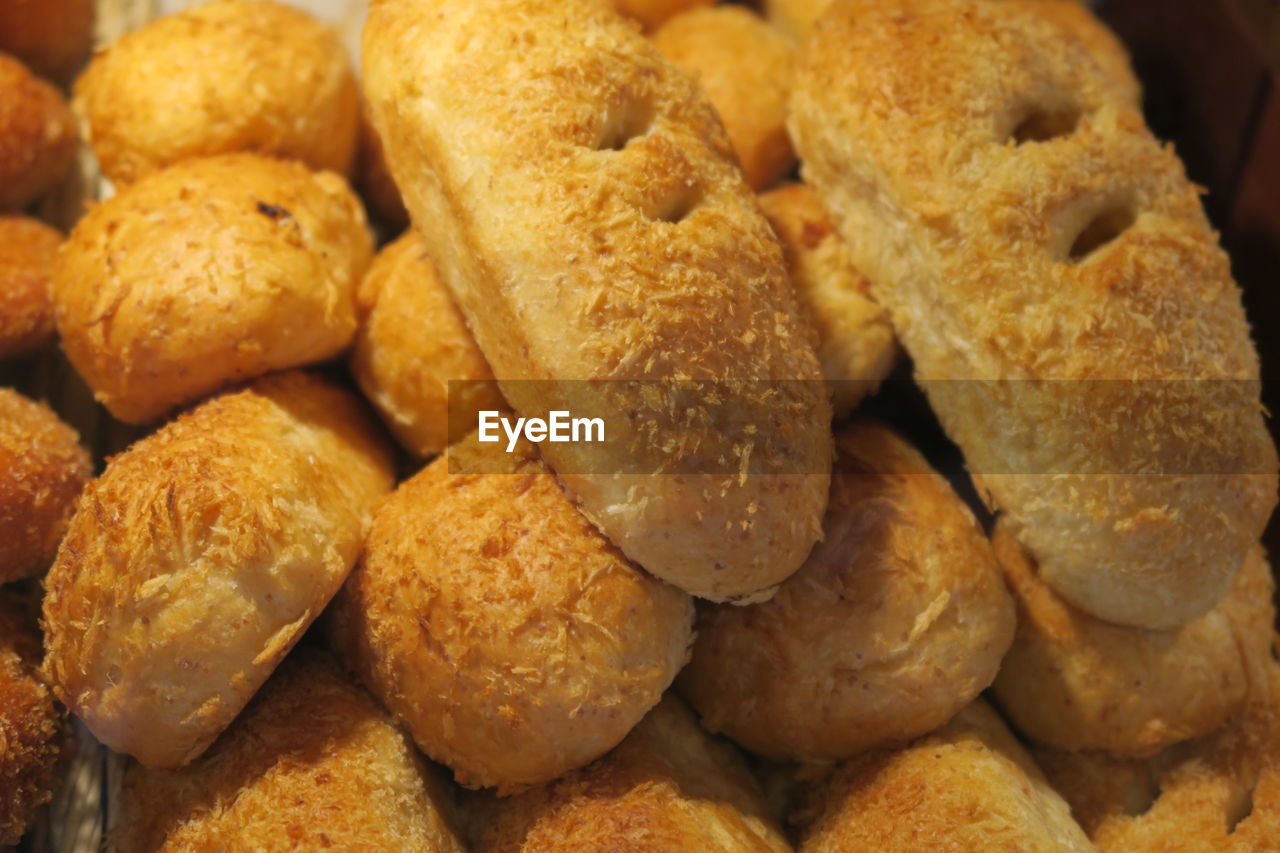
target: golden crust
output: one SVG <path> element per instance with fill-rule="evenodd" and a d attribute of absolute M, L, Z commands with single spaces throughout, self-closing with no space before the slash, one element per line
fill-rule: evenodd
<path fill-rule="evenodd" d="M 105 472 L 87 488 L 45 584 L 46 667 L 60 698 L 103 743 L 155 767 L 181 766 L 199 755 L 238 713 L 337 590 L 356 559 L 372 507 L 393 485 L 390 461 L 380 435 L 355 397 L 299 371 L 261 378 L 246 389 L 218 396 L 158 430 L 110 461 Z"/>
<path fill-rule="evenodd" d="M 87 56 L 92 44 L 95 0 L 5 0 L 0 6 L 0 50 L 18 58 L 35 73 L 59 83 L 68 82 Z"/>
<path fill-rule="evenodd" d="M 339 176 L 329 173 L 312 174 L 302 165 L 250 154 L 233 154 L 183 163 L 143 179 L 93 209 L 76 225 L 60 253 L 53 285 L 58 330 L 69 359 L 113 415 L 130 423 L 146 422 L 230 384 L 274 370 L 322 361 L 347 347 L 356 330 L 355 297 L 359 278 L 371 259 L 372 243 L 359 201 Z"/>
<path fill-rule="evenodd" d="M 351 370 L 363 390 L 401 445 L 420 457 L 433 456 L 464 437 L 477 421 L 478 410 L 498 410 L 505 407 L 488 365 L 467 328 L 449 290 L 441 280 L 420 236 L 412 229 L 380 251 L 361 282 L 358 294 L 359 327 L 351 353 Z M 450 381 L 461 383 L 450 389 Z"/>
<path fill-rule="evenodd" d="M 358 95 L 354 75 L 337 33 L 302 10 L 268 0 L 213 0 L 159 19 L 125 35 L 97 54 L 75 84 L 75 109 L 84 118 L 86 134 L 104 174 L 119 186 L 186 159 L 244 151 L 298 160 L 313 168 L 348 174 L 356 151 L 359 119 Z"/>
<path fill-rule="evenodd" d="M 435 769 L 423 764 L 412 744 L 383 709 L 346 677 L 328 657 L 303 647 L 289 657 L 221 738 L 194 763 L 178 770 L 151 770 L 135 764 L 128 771 L 121 789 L 119 813 L 107 849 L 127 853 L 190 850 L 257 851 L 326 849 L 396 851 L 407 853 L 462 853 L 464 848 L 449 824 L 454 811 L 453 794 Z"/>
<path fill-rule="evenodd" d="M 952 853 L 1013 849 L 1022 853 L 1057 853 L 1094 851 L 1083 830 L 1072 819 L 1068 806 L 1052 788 L 996 714 L 980 699 L 960 713 L 947 726 L 899 751 L 875 751 L 840 766 L 808 804 L 801 806 L 801 822 L 806 824 L 798 850 L 802 853 L 841 853 L 865 850 L 880 853 L 914 853 L 924 850 Z"/>
<path fill-rule="evenodd" d="M 54 327 L 50 291 L 52 270 L 62 236 L 59 232 L 37 220 L 20 216 L 0 216 L 0 359 L 27 353 L 42 347 L 51 339 Z"/>
<path fill-rule="evenodd" d="M 424 752 L 453 769 L 458 782 L 468 786 L 495 786 L 503 793 L 545 782 L 586 763 L 615 746 L 657 701 L 688 657 L 694 609 L 687 595 L 646 575 L 631 564 L 580 514 L 528 442 L 509 455 L 499 445 L 479 444 L 472 436 L 401 485 L 377 513 L 363 557 L 335 603 L 332 624 L 335 646 L 372 692 L 405 723 Z M 468 467 L 475 462 L 491 474 L 450 474 L 450 464 Z"/>
<path fill-rule="evenodd" d="M 37 809 L 51 799 L 56 765 L 64 734 L 62 719 L 50 691 L 37 673 L 40 657 L 40 635 L 36 627 L 34 615 L 16 595 L 8 591 L 0 593 L 0 845 L 15 845 L 36 816 Z"/>
<path fill-rule="evenodd" d="M 764 798 L 741 757 L 732 746 L 706 736 L 684 705 L 669 694 L 644 718 L 619 746 L 596 762 L 546 786 L 509 799 L 486 798 L 475 806 L 473 820 L 480 828 L 472 853 L 649 853 L 654 850 L 666 853 L 783 853 L 792 850 L 769 815 Z"/>
<path fill-rule="evenodd" d="M 1280 835 L 1280 668 L 1265 655 L 1252 661 L 1249 702 L 1228 724 L 1207 738 L 1174 746 L 1149 759 L 1123 759 L 1096 752 L 1061 753 L 1042 750 L 1035 753 L 1047 776 L 1069 802 L 1075 815 L 1102 853 L 1254 853 L 1273 850 Z"/>
<path fill-rule="evenodd" d="M 64 423 L 47 407 L 6 388 L 0 388 L 0 584 L 39 574 L 49 565 L 74 511 L 79 496 L 92 473 L 90 455 L 80 446 L 77 432 Z"/>
<path fill-rule="evenodd" d="M 818 380 L 821 376 L 777 243 L 735 164 L 715 112 L 695 84 L 622 19 L 594 0 L 386 0 L 373 7 L 364 34 L 364 89 L 394 177 L 434 259 L 514 410 L 529 415 L 564 408 L 567 389 L 542 380 L 640 380 L 592 384 L 602 411 L 628 413 L 611 424 L 614 456 L 584 474 L 575 444 L 547 444 L 545 456 L 589 516 L 630 559 L 691 593 L 718 600 L 765 597 L 802 562 L 819 533 L 830 464 L 829 406 Z M 705 395 L 690 407 L 677 389 L 653 380 L 748 380 L 724 391 L 724 406 L 739 422 L 765 425 L 733 450 L 767 477 L 698 471 L 687 476 L 652 476 L 730 453 Z"/>
<path fill-rule="evenodd" d="M 756 190 L 768 189 L 784 177 L 796 162 L 785 125 L 792 66 L 792 46 L 753 12 L 737 5 L 694 9 L 673 17 L 652 35 L 653 43 L 667 58 L 693 75 L 718 113 L 749 185 Z"/>
<path fill-rule="evenodd" d="M 832 388 L 833 413 L 837 422 L 850 414 L 864 397 L 874 392 L 880 381 L 890 373 L 899 353 L 888 315 L 870 296 L 870 283 L 853 264 L 846 246 L 828 218 L 816 193 L 808 185 L 789 183 L 758 197 L 762 208 L 782 246 L 784 258 L 800 302 L 815 326 L 819 342 L 817 353 L 826 379 Z"/>
<path fill-rule="evenodd" d="M 53 86 L 36 77 L 19 61 L 0 52 L 0 211 L 21 209 L 43 195 L 67 174 L 74 164 L 77 142 L 73 116 L 62 96 Z"/>
<path fill-rule="evenodd" d="M 1039 560 L 1043 577 L 1058 593 L 1093 615 L 1124 624 L 1166 629 L 1193 620 L 1220 599 L 1275 505 L 1277 459 L 1257 402 L 1258 363 L 1230 268 L 1177 157 L 1151 137 L 1130 95 L 1051 0 L 902 0 L 893 4 L 854 0 L 832 6 L 801 52 L 791 106 L 791 131 L 807 171 L 916 364 L 940 420 L 962 449 L 980 490 L 1010 518 L 1011 530 Z"/>
<path fill-rule="evenodd" d="M 613 8 L 623 15 L 640 23 L 645 30 L 654 30 L 674 16 L 686 11 L 713 4 L 717 0 L 611 0 Z"/>
<path fill-rule="evenodd" d="M 1058 597 L 1038 576 L 1034 563 L 1001 523 L 994 536 L 995 551 L 1018 606 L 1017 633 L 994 686 L 994 693 L 1012 723 L 1027 737 L 1045 745 L 1067 750 L 1096 749 L 1122 755 L 1150 755 L 1173 743 L 1207 734 L 1222 725 L 1245 699 L 1248 658 L 1266 653 L 1274 630 L 1273 585 L 1269 568 L 1260 547 L 1250 553 L 1224 598 L 1210 612 L 1181 627 L 1158 632 L 1120 626 L 1092 617 Z"/>
<path fill-rule="evenodd" d="M 991 683 L 1014 634 L 1014 610 L 987 541 L 971 512 L 915 449 L 885 428 L 857 421 L 836 435 L 837 457 L 822 542 L 769 602 L 748 607 L 720 606 L 701 608 L 692 662 L 681 674 L 678 685 L 711 731 L 722 731 L 751 751 L 779 760 L 839 760 L 883 744 L 911 740 L 942 725 Z"/>

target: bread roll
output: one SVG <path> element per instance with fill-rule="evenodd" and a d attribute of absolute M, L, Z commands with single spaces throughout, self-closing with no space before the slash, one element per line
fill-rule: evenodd
<path fill-rule="evenodd" d="M 73 117 L 61 94 L 51 85 L 37 78 L 19 61 L 0 52 L 0 211 L 21 209 L 42 196 L 67 175 L 74 164 L 77 142 Z"/>
<path fill-rule="evenodd" d="M 0 50 L 21 60 L 35 73 L 59 83 L 67 83 L 85 60 L 92 44 L 95 5 L 93 0 L 4 0 L 0 5 Z"/>
<path fill-rule="evenodd" d="M 16 845 L 37 816 L 39 808 L 51 799 L 55 769 L 64 738 L 63 723 L 52 694 L 38 674 L 41 646 L 34 613 L 29 611 L 24 601 L 12 592 L 0 592 L 0 845 Z"/>
<path fill-rule="evenodd" d="M 803 809 L 809 812 L 798 849 L 801 853 L 842 853 L 865 850 L 881 853 L 915 853 L 919 851 L 966 851 L 1015 850 L 1021 853 L 1061 853 L 1094 849 L 1062 798 L 1053 791 L 1031 759 L 994 712 L 981 699 L 959 713 L 948 725 L 902 750 L 877 750 L 842 765 Z"/>
<path fill-rule="evenodd" d="M 174 770 L 153 770 L 133 764 L 125 775 L 109 849 L 124 852 L 191 850 L 373 850 L 409 853 L 462 853 L 464 848 L 449 823 L 455 807 L 452 793 L 435 769 L 426 767 L 409 740 L 380 706 L 350 681 L 329 658 L 310 649 L 299 649 L 286 660 L 236 721 L 208 752 L 186 767 Z"/>
<path fill-rule="evenodd" d="M 50 292 L 50 281 L 55 260 L 62 236 L 58 231 L 34 219 L 20 216 L 0 216 L 0 359 L 31 352 L 45 346 L 52 337 L 54 323 Z"/>
<path fill-rule="evenodd" d="M 1014 610 L 985 536 L 967 507 L 915 449 L 881 425 L 857 421 L 836 435 L 837 456 L 822 542 L 769 602 L 749 607 L 715 606 L 700 610 L 693 660 L 680 676 L 679 686 L 711 731 L 721 731 L 751 751 L 779 760 L 839 760 L 883 744 L 911 740 L 942 725 L 991 683 L 1014 634 Z"/>
<path fill-rule="evenodd" d="M 115 41 L 95 56 L 75 85 L 75 105 L 87 128 L 87 136 L 104 174 L 117 184 L 126 184 L 185 159 L 246 151 L 298 160 L 313 168 L 348 173 L 356 150 L 359 118 L 358 94 L 352 69 L 337 33 L 302 10 L 270 0 L 210 0 L 174 15 L 158 18 Z"/>
<path fill-rule="evenodd" d="M 870 283 L 852 263 L 847 246 L 832 225 L 814 191 L 804 184 L 792 183 L 760 195 L 759 202 L 783 249 L 786 264 L 800 301 L 817 330 L 819 343 L 817 354 L 832 393 L 834 418 L 838 421 L 850 414 L 862 399 L 875 391 L 880 381 L 890 373 L 899 354 L 888 314 L 869 297 Z"/>
<path fill-rule="evenodd" d="M 471 437 L 403 484 L 378 512 L 362 560 L 340 593 L 331 622 L 336 647 L 370 690 L 403 721 L 426 754 L 452 768 L 458 781 L 468 787 L 493 786 L 504 793 L 545 782 L 586 763 L 615 746 L 659 699 L 688 657 L 694 609 L 687 595 L 644 574 L 628 562 L 575 508 L 529 443 L 523 442 L 513 455 Z M 487 457 L 497 474 L 450 474 L 464 453 Z"/>
<path fill-rule="evenodd" d="M 1178 159 L 1151 136 L 1133 102 L 1075 27 L 1062 23 L 1061 8 L 1048 0 L 901 0 L 892 4 L 853 0 L 831 7 L 798 61 L 790 127 L 809 180 L 820 192 L 880 304 L 886 308 L 944 427 L 961 448 L 981 493 L 1008 517 L 1009 530 L 1032 552 L 1048 585 L 1078 607 L 1108 621 L 1150 628 L 1172 628 L 1205 613 L 1220 599 L 1275 505 L 1277 460 L 1258 402 L 1258 363 L 1230 268 Z"/>
<path fill-rule="evenodd" d="M 472 853 L 693 853 L 715 850 L 719 853 L 780 853 L 792 850 L 768 814 L 762 794 L 739 754 L 731 746 L 706 736 L 680 701 L 669 696 L 656 706 L 618 747 L 594 763 L 544 787 L 507 799 L 489 798 L 475 808 L 479 833 Z"/>
<path fill-rule="evenodd" d="M 420 236 L 412 229 L 380 251 L 361 282 L 358 294 L 359 327 L 351 353 L 351 371 L 400 444 L 419 457 L 429 457 L 462 439 L 477 421 L 478 410 L 498 410 L 505 407 L 488 365 L 467 328 L 449 290 L 442 282 Z"/>
<path fill-rule="evenodd" d="M 1266 657 L 1251 682 L 1249 703 L 1230 722 L 1209 737 L 1175 746 L 1149 759 L 1122 759 L 1095 752 L 1062 753 L 1043 750 L 1035 754 L 1051 782 L 1059 789 L 1101 853 L 1164 853 L 1171 850 L 1192 853 L 1248 853 L 1275 850 L 1280 831 L 1280 669 Z"/>
<path fill-rule="evenodd" d="M 672 17 L 682 12 L 703 6 L 711 5 L 716 0 L 611 0 L 613 7 L 622 14 L 637 21 L 647 30 L 654 30 Z"/>
<path fill-rule="evenodd" d="M 1150 755 L 1175 742 L 1208 734 L 1223 724 L 1244 700 L 1247 683 L 1247 659 L 1268 649 L 1274 629 L 1273 585 L 1267 561 L 1258 547 L 1250 553 L 1225 597 L 1211 611 L 1186 625 L 1160 632 L 1120 626 L 1092 617 L 1059 598 L 1039 578 L 1034 564 L 1001 523 L 995 535 L 996 552 L 1018 605 L 1017 633 L 994 686 L 994 694 L 1013 724 L 1025 735 L 1042 744 L 1068 750 L 1097 749 L 1123 755 Z"/>
<path fill-rule="evenodd" d="M 830 464 L 829 407 L 818 379 L 822 375 L 784 269 L 779 247 L 741 176 L 714 111 L 694 84 L 621 19 L 593 0 L 388 0 L 373 7 L 364 34 L 364 89 L 394 177 L 430 252 L 515 411 L 529 417 L 576 407 L 568 402 L 584 395 L 609 416 L 607 457 L 575 443 L 545 444 L 545 456 L 589 516 L 631 560 L 689 592 L 715 600 L 764 598 L 803 561 L 819 533 Z M 735 379 L 711 389 L 698 382 Z"/>
<path fill-rule="evenodd" d="M 136 183 L 90 211 L 73 229 L 54 272 L 56 324 L 67 356 L 104 405 L 120 420 L 141 424 L 235 382 L 274 370 L 320 361 L 338 354 L 349 344 L 356 329 L 355 297 L 359 278 L 373 255 L 361 204 L 340 177 L 331 173 L 314 174 L 299 165 L 247 153 L 185 162 Z"/>
<path fill-rule="evenodd" d="M 178 767 L 197 757 L 232 720 L 336 592 L 358 555 L 370 511 L 392 485 L 391 460 L 363 408 L 353 396 L 305 373 L 293 372 L 262 378 L 248 388 L 218 396 L 156 431 L 111 460 L 104 474 L 89 486 L 45 583 L 46 666 L 60 698 L 103 743 L 152 767 Z"/>
<path fill-rule="evenodd" d="M 47 407 L 6 388 L 0 388 L 0 584 L 42 573 L 51 562 L 81 493 L 92 472 L 91 458 L 80 444 L 78 434 Z"/>
<path fill-rule="evenodd" d="M 694 75 L 719 115 L 748 182 L 754 190 L 766 189 L 781 180 L 796 162 L 785 125 L 792 66 L 792 46 L 750 10 L 736 5 L 694 9 L 673 17 L 652 35 L 653 43 L 669 60 Z"/>

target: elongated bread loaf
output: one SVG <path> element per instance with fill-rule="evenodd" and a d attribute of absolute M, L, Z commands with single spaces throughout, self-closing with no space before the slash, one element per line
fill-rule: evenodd
<path fill-rule="evenodd" d="M 1083 32 L 1050 0 L 848 0 L 829 9 L 799 57 L 790 124 L 809 180 L 818 188 L 880 303 L 886 307 L 943 424 L 963 450 L 979 488 L 1007 517 L 1010 530 L 1035 555 L 1045 582 L 1081 609 L 1113 622 L 1155 628 L 1182 625 L 1218 602 L 1275 505 L 1277 459 L 1257 399 L 1258 364 L 1229 265 L 1175 154 L 1152 137 L 1135 105 L 1133 89 L 1118 82 L 1109 52 L 1096 59 Z"/>
<path fill-rule="evenodd" d="M 632 559 L 659 576 L 697 595 L 719 600 L 764 597 L 799 566 L 819 535 L 831 467 L 830 411 L 808 329 L 800 318 L 778 244 L 734 162 L 721 124 L 698 87 L 620 18 L 596 0 L 386 0 L 373 6 L 364 34 L 365 91 L 391 170 L 415 222 L 509 401 L 522 415 L 571 408 L 551 383 L 519 380 L 589 380 L 618 456 L 584 468 L 571 444 L 546 444 L 545 457 L 596 524 Z M 677 389 L 655 380 L 746 380 L 710 393 Z M 720 423 L 725 414 L 745 428 L 728 441 Z"/>

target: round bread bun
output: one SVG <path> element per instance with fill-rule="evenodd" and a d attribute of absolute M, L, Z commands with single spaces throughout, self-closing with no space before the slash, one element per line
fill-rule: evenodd
<path fill-rule="evenodd" d="M 391 463 L 379 431 L 355 396 L 299 371 L 263 377 L 246 389 L 217 396 L 116 455 L 86 491 L 45 584 L 46 667 L 60 698 L 103 743 L 152 767 L 176 767 L 193 760 L 227 726 L 333 596 L 356 560 L 373 506 L 393 486 Z"/>
<path fill-rule="evenodd" d="M 791 182 L 759 196 L 760 205 L 782 246 L 784 258 L 800 302 L 812 320 L 818 335 L 817 353 L 825 376 L 832 389 L 833 415 L 837 421 L 846 418 L 863 398 L 874 392 L 896 363 L 898 349 L 888 314 L 870 298 L 870 284 L 853 264 L 846 245 L 832 225 L 816 193 L 807 185 Z"/>
<path fill-rule="evenodd" d="M 55 267 L 53 291 L 58 331 L 69 360 L 115 417 L 131 423 L 145 423 L 230 384 L 274 370 L 320 361 L 338 354 L 348 345 L 356 329 L 355 292 L 373 251 L 361 204 L 342 178 L 332 173 L 311 173 L 304 166 L 251 154 L 235 154 L 185 162 L 140 181 L 93 209 L 73 229 Z"/>
<path fill-rule="evenodd" d="M 0 5 L 0 50 L 18 58 L 37 74 L 59 83 L 67 83 L 86 58 L 92 45 L 95 4 L 93 0 L 4 0 Z"/>
<path fill-rule="evenodd" d="M 484 797 L 472 808 L 474 823 L 480 827 L 472 853 L 703 853 L 790 853 L 791 847 L 770 816 L 763 795 L 742 757 L 731 745 L 708 736 L 680 700 L 668 694 L 617 747 L 597 761 L 554 782 L 513 798 Z"/>
<path fill-rule="evenodd" d="M 211 0 L 174 15 L 159 18 L 125 35 L 94 56 L 75 86 L 75 105 L 104 175 L 118 185 L 129 184 L 157 170 L 189 158 L 245 151 L 299 160 L 312 168 L 348 174 L 356 151 L 359 119 L 358 93 L 352 68 L 337 33 L 304 11 L 269 0 Z"/>
<path fill-rule="evenodd" d="M 464 437 L 477 422 L 477 411 L 503 409 L 503 401 L 490 369 L 416 230 L 410 230 L 380 251 L 361 282 L 358 293 L 359 327 L 351 353 L 351 372 L 402 446 L 419 457 L 433 456 Z"/>
<path fill-rule="evenodd" d="M 755 190 L 765 189 L 780 181 L 793 166 L 796 160 L 786 129 L 786 104 L 790 88 L 792 45 L 753 12 L 740 6 L 728 5 L 694 9 L 671 18 L 652 35 L 653 43 L 666 57 L 697 78 L 722 121 L 749 184 Z"/>
<path fill-rule="evenodd" d="M 372 692 L 405 723 L 424 752 L 453 769 L 457 780 L 468 787 L 491 786 L 506 794 L 547 781 L 588 762 L 615 746 L 658 700 L 688 656 L 694 608 L 688 595 L 655 579 L 631 564 L 577 509 L 530 443 L 522 442 L 509 454 L 503 445 L 478 443 L 475 433 L 400 486 L 377 512 L 363 557 L 335 603 L 332 622 L 335 645 Z"/>
<path fill-rule="evenodd" d="M 36 77 L 20 61 L 0 52 L 0 211 L 21 209 L 42 196 L 67 175 L 76 160 L 77 140 L 73 116 L 61 94 L 50 84 Z"/>
<path fill-rule="evenodd" d="M 55 771 L 64 735 L 62 719 L 51 692 L 38 675 L 41 646 L 34 613 L 14 592 L 0 592 L 0 845 L 16 845 L 36 817 L 39 807 L 51 799 Z"/>
<path fill-rule="evenodd" d="M 80 444 L 77 432 L 59 419 L 49 408 L 7 388 L 0 388 L 0 584 L 38 574 L 49 566 L 75 509 L 78 498 L 92 473 L 91 458 Z"/>
<path fill-rule="evenodd" d="M 713 606 L 701 607 L 692 662 L 677 683 L 710 730 L 722 732 L 753 752 L 779 760 L 837 760 L 886 743 L 907 741 L 941 726 L 991 683 L 1014 633 L 1014 610 L 984 534 L 966 506 L 917 451 L 887 429 L 869 422 L 855 422 L 836 434 L 837 457 L 823 537 L 799 571 L 786 581 L 771 601 L 749 607 Z"/>
<path fill-rule="evenodd" d="M 1269 647 L 1275 623 L 1270 570 L 1260 547 L 1250 552 L 1223 600 L 1208 613 L 1177 629 L 1147 630 L 1116 625 L 1089 615 L 1055 594 L 1038 575 L 1034 561 L 1001 523 L 994 534 L 995 551 L 1018 606 L 1016 637 L 994 684 L 994 696 L 1015 727 L 1037 743 L 1065 750 L 1102 750 L 1120 755 L 1149 756 L 1171 744 L 1210 733 L 1223 724 L 1245 699 L 1248 680 L 1247 661 Z"/>
<path fill-rule="evenodd" d="M 50 291 L 52 272 L 58 249 L 63 239 L 59 232 L 37 220 L 21 216 L 0 216 L 0 359 L 28 353 L 42 347 L 51 340 L 54 328 L 53 313 Z"/>
<path fill-rule="evenodd" d="M 184 768 L 158 771 L 134 764 L 126 773 L 109 849 L 123 851 L 188 850 L 370 850 L 421 853 L 461 853 L 464 849 L 449 824 L 454 811 L 453 794 L 437 769 L 426 766 L 407 737 L 367 693 L 351 682 L 330 658 L 314 650 L 300 647 L 281 665 L 228 730 L 203 756 Z"/>

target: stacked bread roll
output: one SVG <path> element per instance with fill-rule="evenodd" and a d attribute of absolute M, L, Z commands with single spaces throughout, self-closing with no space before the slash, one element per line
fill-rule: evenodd
<path fill-rule="evenodd" d="M 1138 85 L 1120 42 L 1075 0 L 768 0 L 760 7 L 691 0 L 374 0 L 357 59 L 335 30 L 304 10 L 269 0 L 208 0 L 135 29 L 85 59 L 88 5 L 78 2 L 0 5 L 0 120 L 0 270 L 0 376 L 42 375 L 65 356 L 108 422 L 134 425 L 132 445 L 103 459 L 45 404 L 0 387 L 0 611 L 0 843 L 17 843 L 56 788 L 68 712 L 120 761 L 106 846 L 121 853 L 180 849 L 478 851 L 789 851 L 1270 849 L 1280 822 L 1274 582 L 1259 536 L 1275 504 L 1277 459 L 1258 400 L 1259 365 L 1228 265 L 1177 158 L 1145 128 Z M 71 170 L 77 121 L 109 188 L 63 235 L 31 215 Z M 486 433 L 488 419 L 525 423 L 558 412 L 599 417 L 601 440 Z"/>

